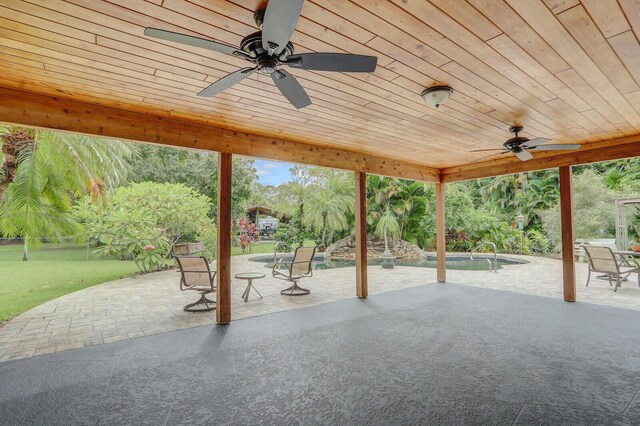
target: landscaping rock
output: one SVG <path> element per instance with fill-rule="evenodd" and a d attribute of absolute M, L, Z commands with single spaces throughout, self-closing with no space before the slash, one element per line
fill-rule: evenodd
<path fill-rule="evenodd" d="M 355 260 L 355 236 L 350 236 L 338 241 L 326 248 L 324 253 L 325 259 Z M 426 257 L 427 253 L 415 245 L 406 241 L 398 239 L 398 240 L 389 241 L 389 248 L 392 254 L 400 259 L 420 259 Z M 377 237 L 367 237 L 367 256 L 370 258 L 377 258 L 381 257 L 384 251 L 384 240 Z"/>

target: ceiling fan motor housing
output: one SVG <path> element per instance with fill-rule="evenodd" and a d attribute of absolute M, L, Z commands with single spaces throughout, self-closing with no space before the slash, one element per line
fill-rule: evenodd
<path fill-rule="evenodd" d="M 294 46 L 290 41 L 283 50 L 278 57 L 269 55 L 268 51 L 263 48 L 262 41 L 262 32 L 258 31 L 245 37 L 241 42 L 240 46 L 243 51 L 249 54 L 254 58 L 257 59 L 253 62 L 260 66 L 260 59 L 266 57 L 275 60 L 277 66 L 277 63 L 286 61 L 287 57 L 294 53 Z"/>
<path fill-rule="evenodd" d="M 524 143 L 529 141 L 529 139 L 525 137 L 516 136 L 516 137 L 510 139 L 506 141 L 503 145 L 505 148 L 513 152 L 517 152 L 522 149 L 521 146 Z"/>

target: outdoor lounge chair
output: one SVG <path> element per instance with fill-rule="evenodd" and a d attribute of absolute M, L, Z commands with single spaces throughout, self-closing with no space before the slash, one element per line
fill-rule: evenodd
<path fill-rule="evenodd" d="M 207 259 L 203 256 L 174 256 L 181 272 L 180 289 L 183 291 L 191 290 L 196 291 L 200 294 L 200 299 L 193 303 L 185 305 L 183 309 L 190 312 L 210 311 L 216 308 L 216 302 L 207 298 L 206 294 L 215 293 L 216 289 L 215 283 L 216 271 L 211 271 Z"/>
<path fill-rule="evenodd" d="M 281 259 L 274 264 L 272 271 L 272 277 L 288 281 L 293 283 L 291 286 L 281 291 L 281 294 L 289 296 L 296 296 L 309 294 L 310 290 L 298 286 L 298 280 L 313 276 L 312 261 L 317 247 L 298 247 L 295 252 L 292 262 L 285 262 Z"/>
<path fill-rule="evenodd" d="M 640 287 L 640 265 L 634 260 L 616 256 L 609 247 L 598 247 L 585 244 L 583 247 L 589 259 L 589 272 L 586 285 L 588 287 L 592 272 L 605 274 L 612 286 L 612 279 L 616 279 L 616 284 L 613 291 L 616 292 L 622 281 L 626 279 L 631 273 L 638 273 L 638 284 Z"/>

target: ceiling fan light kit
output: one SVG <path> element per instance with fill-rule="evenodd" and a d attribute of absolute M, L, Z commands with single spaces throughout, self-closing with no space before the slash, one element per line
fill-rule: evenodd
<path fill-rule="evenodd" d="M 256 72 L 266 75 L 270 75 L 275 85 L 290 103 L 298 109 L 310 105 L 311 101 L 304 89 L 294 77 L 281 67 L 285 66 L 314 71 L 343 72 L 374 72 L 377 65 L 377 57 L 342 53 L 310 53 L 294 54 L 294 46 L 290 41 L 301 13 L 304 0 L 270 0 L 265 9 L 254 12 L 254 21 L 260 30 L 244 38 L 241 42 L 239 48 L 212 40 L 155 28 L 146 28 L 144 34 L 151 37 L 220 52 L 241 58 L 253 64 L 255 66 L 241 69 L 221 78 L 202 90 L 197 96 L 212 97 L 240 82 Z"/>
<path fill-rule="evenodd" d="M 434 86 L 426 89 L 421 93 L 422 98 L 429 104 L 437 108 L 449 99 L 453 92 L 453 88 L 449 86 L 443 85 L 438 86 Z"/>

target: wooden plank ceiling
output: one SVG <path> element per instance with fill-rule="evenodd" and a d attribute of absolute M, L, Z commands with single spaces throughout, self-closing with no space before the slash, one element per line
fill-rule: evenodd
<path fill-rule="evenodd" d="M 150 26 L 211 38 L 237 46 L 243 37 L 257 30 L 252 15 L 264 3 L 259 0 L 0 0 L 0 86 L 62 97 L 139 112 L 170 115 L 183 120 L 209 123 L 298 141 L 437 168 L 455 167 L 477 161 L 487 154 L 467 152 L 472 149 L 499 148 L 508 137 L 510 124 L 524 124 L 526 137 L 549 137 L 560 143 L 597 143 L 640 133 L 640 4 L 639 0 L 306 0 L 293 40 L 297 53 L 315 51 L 346 52 L 378 56 L 378 68 L 374 74 L 325 73 L 291 69 L 312 98 L 313 105 L 297 111 L 278 93 L 269 77 L 257 74 L 212 99 L 197 98 L 195 94 L 215 80 L 247 64 L 241 59 L 143 36 L 143 28 Z M 456 90 L 451 100 L 437 109 L 424 103 L 419 92 L 435 84 L 448 84 Z"/>

